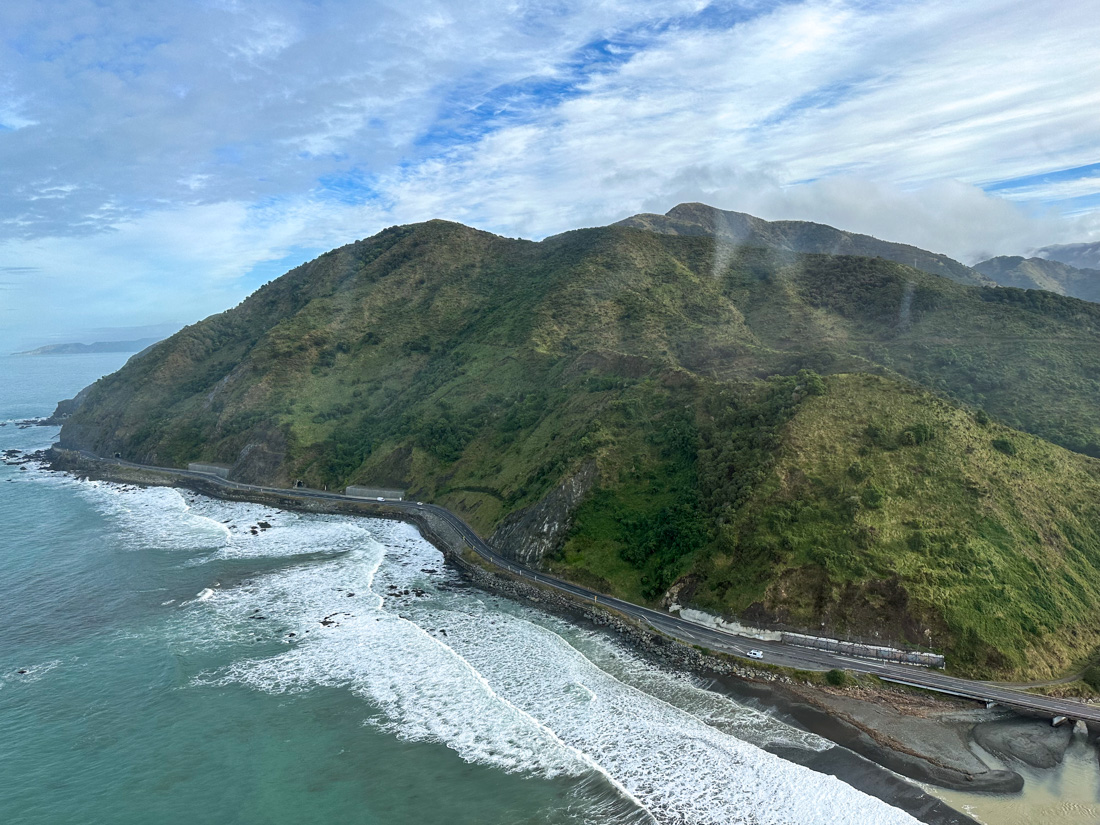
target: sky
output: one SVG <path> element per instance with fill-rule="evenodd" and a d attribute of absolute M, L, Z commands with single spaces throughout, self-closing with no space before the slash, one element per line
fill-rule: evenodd
<path fill-rule="evenodd" d="M 507 236 L 534 239 L 695 200 L 769 219 L 811 220 L 931 249 L 970 263 L 998 254 L 1023 254 L 1049 244 L 1100 240 L 1100 1 L 818 0 L 715 2 L 696 0 L 568 0 L 344 2 L 336 0 L 175 0 L 3 0 L 0 14 L 0 351 L 187 323 L 234 306 L 258 286 L 317 254 L 398 224 L 445 217 Z"/>

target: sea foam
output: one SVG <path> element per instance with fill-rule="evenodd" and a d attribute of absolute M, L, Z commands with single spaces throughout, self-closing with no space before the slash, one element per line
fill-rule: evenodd
<path fill-rule="evenodd" d="M 572 644 L 563 622 L 460 586 L 438 552 L 406 525 L 370 522 L 375 539 L 341 558 L 282 571 L 215 596 L 216 621 L 238 623 L 258 607 L 296 630 L 294 647 L 276 656 L 241 660 L 209 680 L 214 683 L 239 682 L 267 691 L 306 690 L 313 686 L 344 686 L 363 696 L 378 713 L 375 723 L 401 737 L 442 742 L 468 760 L 545 775 L 599 773 L 660 822 L 723 823 L 830 823 L 857 819 L 866 823 L 911 823 L 909 816 L 838 781 L 772 756 L 745 739 L 824 747 L 822 740 L 787 728 L 722 697 L 705 698 L 700 686 L 641 661 L 605 637 L 596 643 L 593 633 Z"/>
<path fill-rule="evenodd" d="M 659 823 L 829 823 L 857 820 L 866 825 L 915 822 L 907 815 L 841 782 L 777 758 L 757 746 L 779 742 L 818 750 L 825 742 L 705 689 L 693 677 L 668 672 L 637 657 L 612 638 L 465 586 L 439 553 L 410 526 L 392 522 L 282 512 L 258 505 L 219 502 L 185 492 L 87 483 L 84 490 L 102 511 L 115 517 L 132 548 L 209 549 L 209 558 L 280 558 L 284 564 L 235 585 L 204 588 L 201 598 L 164 608 L 174 620 L 179 646 L 218 646 L 239 652 L 233 664 L 196 679 L 202 685 L 242 684 L 271 693 L 307 691 L 317 687 L 342 687 L 364 698 L 363 720 L 404 739 L 439 742 L 469 761 L 541 776 L 601 777 Z M 266 641 L 261 656 L 247 654 L 258 638 Z M 260 520 L 271 527 L 252 532 Z"/>

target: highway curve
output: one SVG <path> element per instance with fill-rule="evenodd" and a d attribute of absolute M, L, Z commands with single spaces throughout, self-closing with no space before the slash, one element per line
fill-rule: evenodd
<path fill-rule="evenodd" d="M 955 677 L 925 667 L 868 660 L 772 641 L 764 641 L 693 623 L 675 615 L 631 603 L 546 574 L 499 555 L 461 518 L 443 506 L 405 501 L 385 500 L 386 508 L 434 514 L 455 530 L 481 558 L 518 577 L 571 595 L 581 600 L 601 604 L 651 626 L 656 630 L 682 642 L 744 657 L 750 648 L 764 652 L 763 661 L 780 666 L 810 670 L 842 669 L 875 675 L 884 680 L 984 702 L 991 702 L 1056 718 L 1061 717 L 1100 724 L 1100 707 L 1069 699 L 1061 699 L 1032 694 L 1006 686 Z M 372 500 L 303 488 L 275 488 L 230 481 L 209 473 L 149 466 L 116 459 L 105 459 L 82 449 L 79 454 L 93 461 L 183 477 L 192 477 L 230 489 L 306 498 L 372 504 Z"/>

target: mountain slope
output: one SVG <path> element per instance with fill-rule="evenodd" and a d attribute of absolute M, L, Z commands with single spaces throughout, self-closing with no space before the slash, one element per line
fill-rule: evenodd
<path fill-rule="evenodd" d="M 1036 255 L 1042 258 L 1067 264 L 1082 269 L 1100 269 L 1100 242 L 1086 243 L 1062 244 L 1044 247 L 1036 251 Z"/>
<path fill-rule="evenodd" d="M 699 203 L 679 204 L 664 215 L 642 214 L 625 219 L 618 224 L 674 235 L 706 235 L 736 246 L 762 247 L 792 252 L 877 257 L 905 264 L 928 273 L 945 277 L 963 284 L 992 286 L 996 283 L 976 271 L 948 257 L 908 245 L 880 240 L 871 236 L 848 232 L 826 225 L 803 221 L 766 221 L 744 213 L 722 210 Z"/>
<path fill-rule="evenodd" d="M 1082 269 L 1063 263 L 1038 257 L 1024 258 L 1017 256 L 1001 256 L 974 265 L 974 269 L 1002 285 L 1024 289 L 1041 289 L 1094 302 L 1100 302 L 1100 269 Z"/>
<path fill-rule="evenodd" d="M 810 254 L 743 246 L 733 250 L 705 234 L 670 234 L 617 226 L 571 232 L 537 243 L 506 239 L 449 222 L 396 227 L 326 254 L 261 288 L 238 307 L 184 329 L 97 383 L 67 405 L 61 443 L 149 463 L 221 462 L 241 480 L 335 488 L 352 482 L 400 487 L 458 510 L 505 551 L 622 595 L 657 602 L 673 587 L 700 605 L 816 628 L 889 629 L 896 638 L 944 646 L 968 672 L 1045 672 L 1087 655 L 1100 641 L 1100 601 L 1086 585 L 1077 604 L 1059 595 L 1048 612 L 1042 595 L 1012 586 L 1003 597 L 1014 605 L 995 627 L 980 609 L 953 611 L 922 589 L 923 576 L 947 576 L 944 592 L 979 599 L 1000 598 L 989 588 L 964 589 L 984 564 L 975 549 L 992 542 L 1005 570 L 1060 552 L 1072 581 L 1099 581 L 1088 501 L 1100 501 L 1093 460 L 1007 429 L 1008 423 L 1083 450 L 1100 444 L 1095 402 L 1100 395 L 1100 306 L 1050 294 L 966 286 L 885 259 Z M 1033 493 L 1057 506 L 1043 518 L 1009 504 L 1020 467 L 1035 477 Z M 907 476 L 929 478 L 951 507 L 901 489 Z M 924 567 L 897 551 L 928 540 Z M 961 407 L 952 398 L 985 407 L 1001 424 Z M 914 527 L 913 507 L 943 512 Z M 870 474 L 854 481 L 852 449 Z M 941 395 L 915 390 L 915 380 Z"/>

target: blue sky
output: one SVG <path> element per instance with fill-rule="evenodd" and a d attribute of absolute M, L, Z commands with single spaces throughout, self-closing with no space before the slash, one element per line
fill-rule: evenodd
<path fill-rule="evenodd" d="M 696 200 L 773 219 L 808 219 L 923 246 L 971 262 L 993 254 L 1020 254 L 1047 244 L 1100 240 L 1100 9 L 1095 0 L 1061 2 L 764 2 L 565 0 L 463 3 L 209 0 L 156 5 L 134 0 L 6 0 L 0 11 L 0 350 L 77 337 L 85 330 L 194 320 L 237 303 L 254 288 L 314 254 L 394 225 L 442 216 L 506 235 L 534 238 Z"/>

